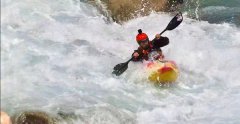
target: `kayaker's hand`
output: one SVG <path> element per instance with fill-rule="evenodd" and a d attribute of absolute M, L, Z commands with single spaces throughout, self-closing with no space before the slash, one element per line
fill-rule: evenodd
<path fill-rule="evenodd" d="M 156 39 L 160 39 L 161 37 L 161 35 L 160 34 L 156 34 L 155 37 Z"/>
<path fill-rule="evenodd" d="M 158 55 L 153 57 L 155 61 L 156 60 L 163 60 L 164 59 L 164 55 L 163 54 L 159 55 L 161 54 Z"/>
<path fill-rule="evenodd" d="M 159 50 L 157 51 L 159 55 L 154 59 L 156 60 L 163 60 L 164 58 L 164 56 L 161 50 Z"/>
<path fill-rule="evenodd" d="M 135 58 L 139 57 L 139 53 L 138 52 L 134 52 L 133 57 Z"/>
<path fill-rule="evenodd" d="M 159 60 L 163 60 L 164 59 L 164 55 L 162 55 L 164 54 L 160 55 Z"/>

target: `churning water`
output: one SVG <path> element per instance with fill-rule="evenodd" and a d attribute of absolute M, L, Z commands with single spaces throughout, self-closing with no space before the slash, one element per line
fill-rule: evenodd
<path fill-rule="evenodd" d="M 106 18 L 99 13 L 94 7 L 88 4 L 74 0 L 44 0 L 40 1 L 34 0 L 7 0 L 2 1 L 1 30 L 1 109 L 7 112 L 11 115 L 19 111 L 34 110 L 45 111 L 57 117 L 59 112 L 69 115 L 69 119 L 63 120 L 59 123 L 105 123 L 113 124 L 122 123 L 157 124 L 175 123 L 190 124 L 216 123 L 221 124 L 229 123 L 234 124 L 240 123 L 240 39 L 240 30 L 237 26 L 227 23 L 211 24 L 206 21 L 198 21 L 188 18 L 186 11 L 182 24 L 174 30 L 164 33 L 163 36 L 167 36 L 170 40 L 170 44 L 163 49 L 166 58 L 176 62 L 180 71 L 180 76 L 175 84 L 167 87 L 157 87 L 149 83 L 145 74 L 143 65 L 140 63 L 130 63 L 127 71 L 119 77 L 116 77 L 111 74 L 114 65 L 126 61 L 137 47 L 135 40 L 137 29 L 141 28 L 152 39 L 156 33 L 160 33 L 174 16 L 166 13 L 154 13 L 149 16 L 137 18 L 129 21 L 122 25 L 106 22 Z"/>

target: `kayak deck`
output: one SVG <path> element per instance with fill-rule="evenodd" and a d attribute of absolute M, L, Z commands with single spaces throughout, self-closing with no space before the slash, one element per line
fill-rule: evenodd
<path fill-rule="evenodd" d="M 151 82 L 158 83 L 170 83 L 176 81 L 177 77 L 178 79 L 179 72 L 177 67 L 174 61 L 153 61 L 155 62 L 150 62 L 147 66 L 148 78 Z"/>

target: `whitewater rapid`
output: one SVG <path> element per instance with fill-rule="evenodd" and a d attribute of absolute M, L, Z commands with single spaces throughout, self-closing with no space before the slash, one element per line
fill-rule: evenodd
<path fill-rule="evenodd" d="M 141 63 L 130 63 L 127 71 L 119 77 L 115 77 L 111 73 L 114 66 L 129 59 L 133 51 L 137 46 L 135 36 L 140 28 L 149 35 L 150 39 L 153 39 L 155 34 L 161 32 L 166 26 L 174 15 L 163 13 L 153 13 L 146 17 L 141 17 L 128 21 L 122 25 L 112 22 L 108 22 L 106 18 L 100 14 L 96 8 L 86 3 L 73 0 L 52 1 L 46 0 L 40 2 L 35 0 L 27 0 L 19 1 L 10 0 L 2 2 L 1 29 L 1 109 L 12 115 L 18 111 L 35 110 L 45 111 L 56 116 L 61 112 L 71 115 L 77 116 L 77 118 L 71 118 L 72 123 L 120 123 L 159 124 L 172 123 L 193 124 L 214 123 L 223 124 L 230 123 L 235 124 L 240 123 L 240 90 L 240 79 L 239 75 L 240 71 L 240 29 L 234 25 L 226 23 L 218 24 L 210 24 L 205 21 L 196 21 L 184 16 L 184 20 L 181 25 L 172 31 L 165 32 L 162 36 L 167 36 L 170 40 L 170 44 L 163 49 L 166 59 L 173 60 L 177 63 L 180 71 L 180 76 L 175 84 L 167 87 L 158 87 L 151 84 L 145 75 L 144 68 Z M 68 120 L 63 120 L 62 123 L 69 123 Z"/>

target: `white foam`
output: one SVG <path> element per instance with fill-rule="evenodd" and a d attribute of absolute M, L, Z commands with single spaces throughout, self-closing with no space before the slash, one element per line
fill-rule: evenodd
<path fill-rule="evenodd" d="M 180 76 L 176 85 L 166 88 L 159 88 L 155 87 L 148 82 L 145 75 L 144 69 L 141 63 L 130 63 L 127 71 L 119 77 L 115 77 L 111 75 L 112 69 L 116 64 L 126 61 L 137 47 L 135 36 L 139 27 L 149 35 L 150 39 L 154 38 L 155 34 L 160 32 L 164 29 L 171 19 L 172 15 L 161 13 L 154 13 L 149 16 L 135 19 L 128 22 L 121 26 L 115 23 L 106 23 L 104 18 L 97 12 L 95 8 L 89 5 L 75 1 L 30 1 L 26 0 L 25 2 L 11 1 L 4 3 L 2 8 L 4 12 L 2 16 L 1 81 L 1 104 L 3 108 L 12 113 L 18 110 L 35 109 L 36 108 L 56 113 L 57 108 L 75 111 L 80 111 L 89 107 L 102 106 L 114 109 L 109 112 L 113 114 L 117 111 L 122 114 L 126 112 L 137 115 L 133 119 L 140 123 L 198 123 L 221 122 L 237 122 L 239 118 L 239 100 L 240 94 L 238 90 L 239 86 L 240 44 L 239 38 L 240 34 L 240 29 L 228 24 L 211 24 L 203 21 L 199 22 L 185 17 L 183 23 L 178 27 L 172 31 L 165 32 L 162 36 L 167 36 L 170 40 L 170 44 L 162 49 L 167 59 L 175 60 L 180 70 Z M 99 119 L 95 122 L 101 123 L 106 121 Z M 223 116 L 222 113 L 227 113 L 229 116 Z M 117 122 L 115 119 L 109 122 Z M 95 123 L 93 118 L 91 123 Z"/>

